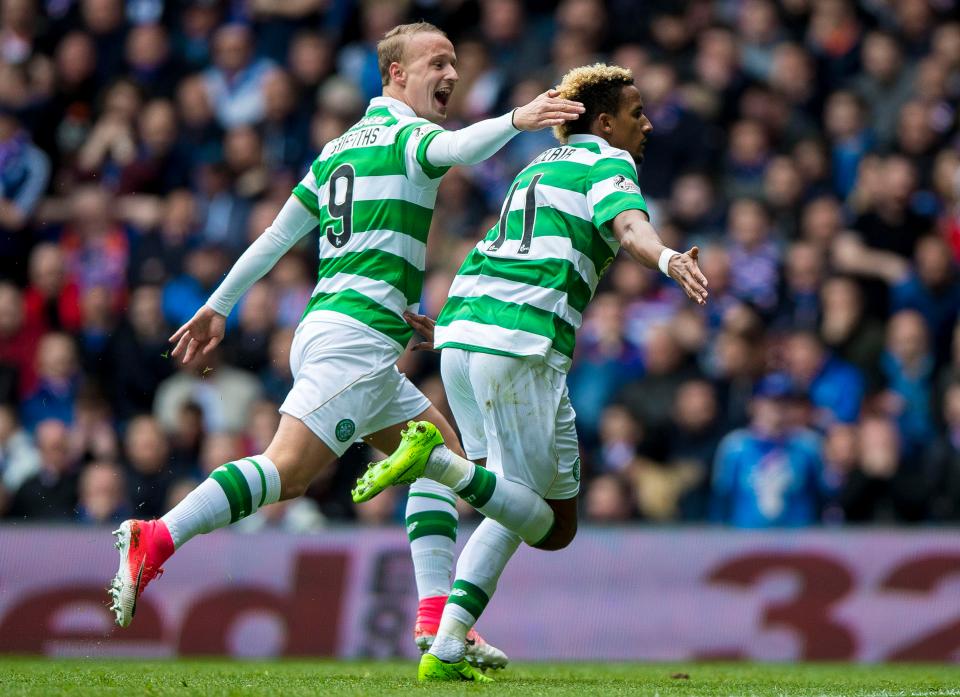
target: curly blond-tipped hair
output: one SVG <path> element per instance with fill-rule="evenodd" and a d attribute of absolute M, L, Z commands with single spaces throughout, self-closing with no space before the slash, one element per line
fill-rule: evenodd
<path fill-rule="evenodd" d="M 615 113 L 618 108 L 622 87 L 634 84 L 634 78 L 630 70 L 619 66 L 596 63 L 596 64 L 575 68 L 566 73 L 557 87 L 560 97 L 581 102 L 586 110 L 577 120 L 567 121 L 553 129 L 555 135 L 561 143 L 566 143 L 571 135 L 589 132 L 590 127 L 596 117 L 602 113 Z"/>

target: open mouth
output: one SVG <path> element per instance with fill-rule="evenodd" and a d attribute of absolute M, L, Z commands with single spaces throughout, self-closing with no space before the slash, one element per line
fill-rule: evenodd
<path fill-rule="evenodd" d="M 443 107 L 447 106 L 451 96 L 452 92 L 452 88 L 448 87 L 441 87 L 434 92 L 434 96 L 437 101 Z"/>

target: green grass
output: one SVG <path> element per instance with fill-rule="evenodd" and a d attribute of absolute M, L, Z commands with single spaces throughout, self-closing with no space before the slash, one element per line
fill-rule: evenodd
<path fill-rule="evenodd" d="M 347 695 L 487 695 L 557 696 L 572 695 L 697 696 L 853 696 L 960 695 L 960 667 L 937 665 L 870 666 L 839 664 L 801 664 L 701 663 L 697 664 L 629 663 L 518 664 L 493 675 L 498 681 L 492 685 L 416 685 L 414 662 L 324 661 L 237 662 L 221 660 L 207 661 L 59 660 L 0 658 L 0 696 L 51 695 L 282 695 L 286 696 Z"/>

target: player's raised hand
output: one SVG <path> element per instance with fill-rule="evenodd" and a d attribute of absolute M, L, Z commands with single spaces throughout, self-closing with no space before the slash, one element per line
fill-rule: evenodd
<path fill-rule="evenodd" d="M 430 317 L 409 312 L 405 312 L 403 316 L 406 322 L 426 340 L 414 345 L 411 350 L 413 351 L 424 350 L 434 350 L 434 330 L 436 322 Z"/>
<path fill-rule="evenodd" d="M 559 91 L 551 89 L 539 95 L 529 103 L 514 110 L 513 115 L 513 125 L 518 129 L 526 131 L 533 131 L 560 125 L 566 121 L 575 120 L 586 110 L 580 102 L 559 98 Z"/>
<path fill-rule="evenodd" d="M 698 259 L 699 249 L 695 245 L 687 252 L 680 254 L 675 254 L 669 261 L 668 270 L 670 277 L 676 281 L 691 299 L 701 305 L 705 305 L 708 294 L 706 288 L 708 283 L 698 266 Z"/>
<path fill-rule="evenodd" d="M 168 341 L 177 343 L 171 354 L 177 358 L 182 357 L 182 364 L 189 364 L 197 354 L 207 355 L 220 343 L 224 336 L 227 318 L 204 305 L 197 311 L 193 317 L 170 337 Z"/>

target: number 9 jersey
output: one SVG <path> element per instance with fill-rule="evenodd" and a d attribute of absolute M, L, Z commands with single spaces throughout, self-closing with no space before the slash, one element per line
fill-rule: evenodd
<path fill-rule="evenodd" d="M 620 250 L 609 224 L 619 213 L 632 209 L 647 210 L 637 182 L 636 166 L 631 156 L 594 135 L 573 135 L 567 144 L 545 151 L 518 174 L 505 201 L 498 222 L 466 257 L 451 287 L 448 300 L 438 318 L 434 346 L 509 356 L 541 356 L 550 367 L 566 372 L 572 361 L 576 332 L 582 323 L 582 313 L 593 296 L 600 278 Z"/>
<path fill-rule="evenodd" d="M 318 312 L 335 312 L 367 325 L 389 339 L 398 351 L 402 351 L 413 332 L 401 317 L 404 311 L 417 311 L 423 285 L 426 243 L 441 176 L 450 168 L 433 166 L 426 159 L 427 145 L 444 129 L 415 115 L 410 106 L 389 97 L 373 98 L 363 118 L 341 136 L 328 142 L 303 179 L 292 193 L 318 220 L 320 232 L 318 281 L 303 317 Z"/>

